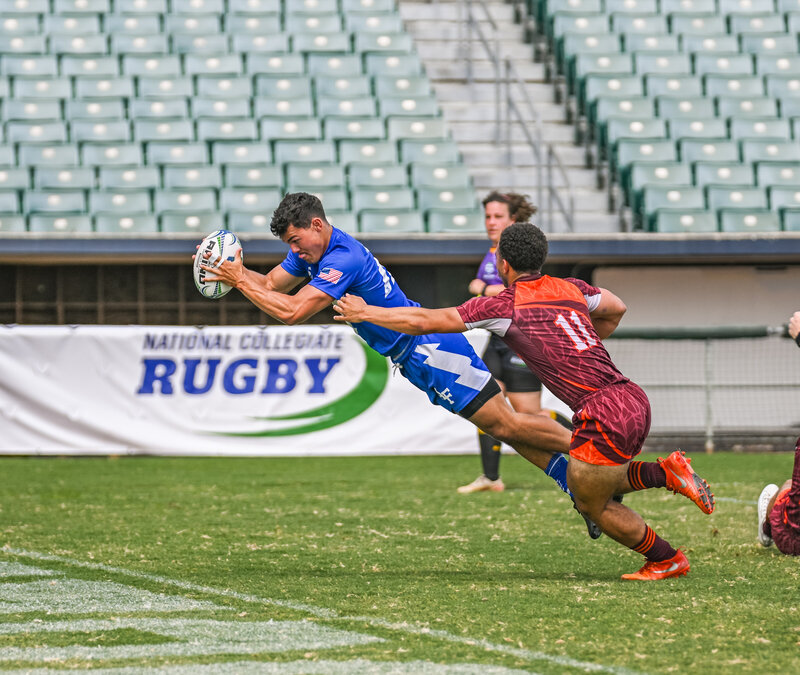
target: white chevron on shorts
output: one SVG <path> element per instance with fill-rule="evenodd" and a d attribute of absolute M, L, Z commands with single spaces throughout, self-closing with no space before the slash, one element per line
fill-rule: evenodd
<path fill-rule="evenodd" d="M 478 369 L 472 366 L 470 357 L 459 354 L 439 350 L 439 343 L 426 343 L 416 347 L 415 351 L 425 356 L 425 364 L 431 367 L 458 375 L 456 383 L 477 390 L 481 390 L 492 376 L 486 371 Z"/>

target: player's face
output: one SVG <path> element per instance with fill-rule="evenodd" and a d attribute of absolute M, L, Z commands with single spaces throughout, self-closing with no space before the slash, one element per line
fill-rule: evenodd
<path fill-rule="evenodd" d="M 499 249 L 496 253 L 496 262 L 497 272 L 506 287 L 508 287 L 509 283 L 509 268 L 500 254 Z"/>
<path fill-rule="evenodd" d="M 485 225 L 488 236 L 492 243 L 496 245 L 503 230 L 513 223 L 509 211 L 509 205 L 501 202 L 488 202 L 485 206 Z"/>
<path fill-rule="evenodd" d="M 291 250 L 303 260 L 309 263 L 315 263 L 319 261 L 326 250 L 328 242 L 325 239 L 322 228 L 315 226 L 318 219 L 314 219 L 308 228 L 298 228 L 290 224 L 281 240 L 290 246 Z"/>

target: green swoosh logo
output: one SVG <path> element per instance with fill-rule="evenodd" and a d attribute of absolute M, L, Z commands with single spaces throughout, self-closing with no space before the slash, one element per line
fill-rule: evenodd
<path fill-rule="evenodd" d="M 389 370 L 387 359 L 362 343 L 362 346 L 366 361 L 365 371 L 361 379 L 350 392 L 341 398 L 318 408 L 288 415 L 253 418 L 270 422 L 310 420 L 307 424 L 302 424 L 286 428 L 247 432 L 214 432 L 220 435 L 242 437 L 276 437 L 303 434 L 326 429 L 342 424 L 360 415 L 375 403 L 384 389 L 388 380 Z"/>

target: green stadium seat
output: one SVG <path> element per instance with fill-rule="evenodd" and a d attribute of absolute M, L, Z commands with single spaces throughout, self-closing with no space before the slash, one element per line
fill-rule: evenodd
<path fill-rule="evenodd" d="M 106 234 L 145 233 L 153 233 L 158 232 L 158 223 L 157 218 L 154 214 L 146 213 L 138 214 L 94 213 L 94 230 L 99 233 Z"/>
<path fill-rule="evenodd" d="M 181 62 L 179 55 L 169 54 L 150 55 L 132 54 L 122 55 L 122 73 L 131 76 L 156 76 L 160 77 L 177 76 L 182 75 Z"/>
<path fill-rule="evenodd" d="M 148 213 L 152 210 L 149 190 L 131 190 L 101 191 L 89 191 L 89 210 L 93 213 L 109 213 L 113 214 Z"/>
<path fill-rule="evenodd" d="M 88 142 L 81 144 L 80 149 L 81 164 L 91 166 L 137 166 L 143 163 L 142 149 L 139 143 L 98 143 Z"/>
<path fill-rule="evenodd" d="M 232 164 L 224 166 L 224 186 L 234 188 L 249 188 L 253 187 L 264 188 L 281 188 L 283 181 L 282 171 L 280 167 L 268 164 Z"/>
<path fill-rule="evenodd" d="M 292 48 L 294 52 L 311 53 L 326 53 L 349 52 L 351 49 L 351 39 L 349 34 L 344 32 L 335 33 L 317 32 L 311 32 L 307 33 L 294 33 L 292 36 Z"/>
<path fill-rule="evenodd" d="M 90 34 L 82 35 L 60 34 L 56 33 L 49 36 L 49 52 L 55 54 L 92 55 L 101 55 L 109 53 L 108 37 L 103 34 Z"/>
<path fill-rule="evenodd" d="M 426 211 L 430 209 L 455 209 L 459 210 L 472 209 L 476 208 L 475 192 L 470 188 L 433 189 L 427 188 L 419 188 L 417 191 L 417 198 L 418 206 L 421 210 Z"/>
<path fill-rule="evenodd" d="M 171 165 L 196 165 L 208 162 L 208 147 L 206 143 L 178 142 L 161 142 L 155 141 L 144 144 L 148 164 Z"/>
<path fill-rule="evenodd" d="M 290 54 L 270 52 L 249 52 L 244 55 L 245 65 L 245 72 L 252 75 L 268 75 L 276 77 L 293 77 L 305 75 L 305 63 L 302 54 Z"/>
<path fill-rule="evenodd" d="M 149 119 L 170 121 L 175 119 L 188 118 L 188 107 L 186 99 L 181 98 L 153 99 L 134 99 L 129 102 L 129 114 L 134 120 L 145 119 Z"/>
<path fill-rule="evenodd" d="M 773 139 L 745 139 L 741 141 L 741 153 L 743 161 L 753 163 L 761 161 L 795 161 L 800 155 L 800 144 L 787 141 L 777 141 Z"/>
<path fill-rule="evenodd" d="M 768 75 L 763 78 L 766 84 L 767 95 L 781 99 L 793 97 L 800 97 L 800 75 L 785 74 L 787 75 Z"/>
<path fill-rule="evenodd" d="M 254 115 L 257 118 L 268 117 L 287 117 L 285 118 L 309 117 L 313 116 L 313 105 L 311 97 L 292 99 L 278 99 L 270 97 L 257 97 L 253 99 Z"/>
<path fill-rule="evenodd" d="M 794 187 L 784 186 L 774 186 L 767 189 L 770 207 L 774 211 L 782 211 L 785 209 L 800 209 L 800 190 Z"/>
<path fill-rule="evenodd" d="M 376 75 L 374 79 L 375 94 L 380 98 L 387 97 L 419 98 L 431 96 L 432 92 L 430 81 L 425 75 L 407 76 Z"/>
<path fill-rule="evenodd" d="M 272 188 L 223 188 L 220 192 L 220 201 L 221 209 L 226 212 L 235 211 L 241 212 L 254 211 L 263 213 L 273 211 L 281 201 L 282 194 L 280 190 Z"/>
<path fill-rule="evenodd" d="M 308 74 L 314 77 L 325 77 L 332 78 L 361 76 L 363 73 L 363 67 L 362 58 L 356 54 L 326 54 L 312 53 L 307 56 Z M 301 60 L 302 56 L 297 55 Z"/>
<path fill-rule="evenodd" d="M 111 10 L 110 0 L 54 0 L 53 5 L 53 11 L 57 14 L 88 14 L 109 13 Z"/>
<path fill-rule="evenodd" d="M 159 215 L 161 231 L 167 233 L 194 233 L 198 235 L 203 235 L 223 228 L 225 221 L 221 213 L 214 211 L 193 211 L 188 213 L 180 212 L 164 212 Z"/>
<path fill-rule="evenodd" d="M 125 120 L 111 120 L 107 121 L 103 120 L 99 121 L 91 120 L 74 120 L 69 124 L 70 136 L 70 140 L 80 143 L 88 141 L 101 142 L 126 142 L 131 140 L 131 134 L 130 123 Z"/>
<path fill-rule="evenodd" d="M 387 134 L 390 139 L 402 140 L 409 139 L 429 139 L 433 140 L 444 139 L 448 138 L 448 129 L 444 119 L 432 117 L 398 116 L 400 117 L 388 117 L 387 122 Z"/>
<path fill-rule="evenodd" d="M 337 11 L 327 12 L 313 11 L 315 12 L 293 12 L 287 13 L 284 20 L 285 30 L 292 34 L 299 33 L 337 33 L 342 32 L 344 28 L 341 14 Z"/>
<path fill-rule="evenodd" d="M 232 118 L 250 118 L 250 99 L 245 97 L 239 98 L 222 99 L 202 98 L 191 99 L 191 107 L 192 117 L 196 119 L 205 118 L 221 118 L 225 120 Z M 173 115 L 177 117 L 188 117 L 186 100 L 167 100 L 171 103 L 183 103 L 180 114 Z"/>
<path fill-rule="evenodd" d="M 47 49 L 46 36 L 41 34 L 23 35 L 10 35 L 0 33 L 0 53 L 17 54 L 25 54 L 40 55 L 46 53 Z"/>
<path fill-rule="evenodd" d="M 228 11 L 232 13 L 248 14 L 252 13 L 257 14 L 279 14 L 282 9 L 282 4 L 281 0 L 228 0 L 227 7 Z M 314 0 L 314 6 L 318 7 L 320 11 L 329 11 L 330 2 L 334 0 L 328 0 L 328 4 L 324 5 L 322 0 Z M 290 11 L 290 6 L 287 6 L 287 11 Z M 296 6 L 302 5 L 298 2 Z"/>
<path fill-rule="evenodd" d="M 707 14 L 716 12 L 716 4 L 715 0 L 661 0 L 660 5 L 661 12 L 669 16 L 669 15 L 682 12 L 687 13 Z"/>
<path fill-rule="evenodd" d="M 610 15 L 619 14 L 652 14 L 658 12 L 658 4 L 656 0 L 605 0 L 604 7 L 604 11 Z"/>
<path fill-rule="evenodd" d="M 169 189 L 216 188 L 222 184 L 222 176 L 220 167 L 212 165 L 199 165 L 197 166 L 168 166 L 163 169 L 163 182 L 164 188 Z"/>
<path fill-rule="evenodd" d="M 202 75 L 196 77 L 196 94 L 201 97 L 226 98 L 249 97 L 253 95 L 253 87 L 251 78 L 246 76 L 230 77 L 222 76 Z M 181 85 L 181 96 L 192 96 L 191 90 L 184 93 Z M 188 82 L 191 88 L 191 78 L 183 78 L 181 82 Z M 263 76 L 257 76 L 256 81 L 256 87 L 260 83 Z M 142 80 L 140 77 L 140 90 Z"/>
<path fill-rule="evenodd" d="M 417 211 L 412 210 L 394 209 L 387 211 L 382 209 L 377 211 L 371 210 L 359 210 L 360 231 L 366 233 L 421 233 L 425 231 L 422 215 Z"/>
<path fill-rule="evenodd" d="M 729 31 L 733 34 L 768 34 L 781 33 L 785 32 L 785 27 L 784 18 L 770 10 L 768 14 L 763 11 L 767 8 L 762 4 L 758 14 L 733 13 L 729 15 L 728 19 L 729 23 Z M 754 7 L 760 3 L 753 3 Z"/>
<path fill-rule="evenodd" d="M 800 97 L 796 96 L 789 97 L 783 97 L 777 100 L 780 114 L 779 116 L 786 118 L 792 118 L 800 116 Z"/>
<path fill-rule="evenodd" d="M 160 14 L 167 13 L 165 1 L 163 10 L 155 9 L 149 12 L 130 11 L 130 7 L 117 13 L 108 14 L 103 17 L 103 29 L 112 36 L 123 34 L 127 35 L 150 36 L 162 33 Z M 55 15 L 45 15 L 45 32 L 70 32 L 78 34 L 91 34 L 100 32 L 99 16 L 88 15 L 80 16 L 73 15 L 62 17 Z M 62 24 L 49 29 L 47 23 L 49 19 L 62 20 Z M 142 6 L 157 0 L 135 0 Z M 122 3 L 116 3 L 118 7 Z"/>
<path fill-rule="evenodd" d="M 635 72 L 642 74 L 687 75 L 692 74 L 691 62 L 688 54 L 678 53 L 649 52 L 645 51 L 643 52 L 635 52 L 633 61 L 634 63 Z"/>
<path fill-rule="evenodd" d="M 5 214 L 10 214 L 19 213 L 20 210 L 19 205 L 19 200 L 18 191 L 14 190 L 0 190 L 0 213 Z"/>
<path fill-rule="evenodd" d="M 26 212 L 35 213 L 81 213 L 86 211 L 86 193 L 82 190 L 26 190 L 23 195 L 24 201 L 23 205 Z M 0 211 L 10 212 L 10 210 L 0 206 Z"/>
<path fill-rule="evenodd" d="M 161 187 L 160 173 L 158 168 L 152 166 L 146 167 L 100 167 L 98 178 L 100 188 L 108 190 L 127 189 L 155 189 Z"/>
<path fill-rule="evenodd" d="M 386 188 L 371 189 L 365 188 L 351 190 L 351 208 L 358 213 L 365 210 L 390 210 L 394 211 L 415 208 L 415 201 L 413 192 L 408 188 Z"/>
<path fill-rule="evenodd" d="M 275 76 L 260 75 L 255 78 L 256 85 L 255 90 L 257 96 L 272 97 L 281 100 L 287 99 L 308 98 L 312 97 L 311 86 L 311 81 L 309 77 L 304 75 L 279 77 Z"/>
<path fill-rule="evenodd" d="M 791 128 L 789 120 L 778 118 L 747 119 L 733 118 L 730 121 L 730 137 L 737 140 L 750 139 L 760 139 L 787 140 L 791 139 Z"/>
<path fill-rule="evenodd" d="M 224 14 L 224 31 L 230 35 L 244 34 L 255 35 L 266 35 L 280 33 L 281 29 L 281 22 L 279 14 L 248 14 L 244 15 L 240 14 Z M 207 28 L 204 26 L 203 32 L 213 32 L 210 24 Z"/>
<path fill-rule="evenodd" d="M 478 233 L 484 231 L 484 214 L 479 210 L 433 209 L 427 211 L 427 231 L 433 233 Z"/>
<path fill-rule="evenodd" d="M 706 95 L 714 97 L 732 95 L 738 95 L 748 97 L 760 97 L 765 95 L 764 82 L 761 77 L 753 75 L 735 75 L 709 74 L 704 77 Z"/>
<path fill-rule="evenodd" d="M 36 34 L 39 30 L 40 16 L 36 13 L 27 13 L 5 18 L 0 23 L 0 34 L 14 36 L 28 34 Z"/>
<path fill-rule="evenodd" d="M 792 54 L 787 53 L 767 54 L 760 54 L 756 55 L 756 72 L 760 75 L 770 75 L 792 73 L 797 73 L 800 68 L 800 55 L 796 53 Z"/>
<path fill-rule="evenodd" d="M 60 144 L 20 143 L 18 146 L 19 166 L 72 166 L 80 164 L 78 146 L 74 144 Z"/>
<path fill-rule="evenodd" d="M 8 190 L 29 188 L 31 184 L 31 177 L 28 168 L 8 166 L 0 166 L 0 190 Z"/>
<path fill-rule="evenodd" d="M 65 117 L 69 120 L 83 119 L 104 120 L 117 120 L 125 118 L 125 112 L 124 99 L 121 98 L 117 99 L 111 99 L 89 100 L 79 99 L 81 100 L 72 99 L 65 101 Z M 44 100 L 30 105 L 37 105 L 39 103 L 45 103 Z M 29 104 L 26 101 L 25 106 Z M 46 104 L 55 102 L 47 102 Z"/>
<path fill-rule="evenodd" d="M 364 97 L 344 98 L 318 98 L 317 103 L 317 114 L 323 118 L 333 115 L 334 116 L 373 117 L 377 116 L 377 107 L 375 99 L 371 96 L 362 96 Z"/>
<path fill-rule="evenodd" d="M 73 97 L 71 78 L 43 78 L 13 77 L 13 95 L 18 98 L 31 99 L 68 99 Z M 8 80 L 0 80 L 3 84 L 3 97 L 8 97 Z M 83 98 L 81 91 L 76 91 L 76 98 Z M 132 85 L 129 91 L 132 93 Z"/>
<path fill-rule="evenodd" d="M 16 164 L 14 146 L 0 144 L 0 166 L 4 166 L 9 167 Z M 76 163 L 77 161 L 77 152 L 76 154 Z"/>
<path fill-rule="evenodd" d="M 471 189 L 471 181 L 467 167 L 461 164 L 454 164 L 444 163 L 440 164 L 422 163 L 412 163 L 410 167 L 411 185 L 416 188 L 427 188 L 443 190 L 450 189 Z"/>
<path fill-rule="evenodd" d="M 739 162 L 739 146 L 736 142 L 725 139 L 696 139 L 688 138 L 677 141 L 681 161 L 691 163 L 702 161 L 717 162 Z"/>
<path fill-rule="evenodd" d="M 241 55 L 233 53 L 207 54 L 187 54 L 183 56 L 183 72 L 187 75 L 214 75 L 235 76 L 244 72 L 243 60 Z"/>
<path fill-rule="evenodd" d="M 183 33 L 176 33 L 171 35 L 171 52 L 178 54 L 194 54 L 223 53 L 229 51 L 229 36 L 222 34 L 205 34 Z"/>
<path fill-rule="evenodd" d="M 397 12 L 354 11 L 346 14 L 346 27 L 349 32 L 354 33 L 366 32 L 379 33 L 386 33 L 390 34 L 403 32 L 404 28 L 401 16 Z"/>
<path fill-rule="evenodd" d="M 727 27 L 725 19 L 722 15 L 713 12 L 706 14 L 682 11 L 673 13 L 669 16 L 670 32 L 678 35 L 683 39 L 688 35 L 706 35 L 723 34 L 727 33 Z"/>
<path fill-rule="evenodd" d="M 378 33 L 370 32 L 358 32 L 354 34 L 354 50 L 357 52 L 367 53 L 372 52 L 394 52 L 409 53 L 413 51 L 413 41 L 410 34 L 403 32 L 389 33 L 391 32 L 382 32 Z"/>
<path fill-rule="evenodd" d="M 128 77 L 109 77 L 75 76 L 74 81 L 76 98 L 132 98 L 134 94 L 133 80 Z"/>
<path fill-rule="evenodd" d="M 238 52 L 246 54 L 257 53 L 268 53 L 272 55 L 282 56 L 289 52 L 290 47 L 288 34 L 278 32 L 269 34 L 264 33 L 248 34 L 234 33 L 231 37 L 232 50 Z"/>
<path fill-rule="evenodd" d="M 613 96 L 628 98 L 644 96 L 644 88 L 642 79 L 639 75 L 619 76 L 590 75 L 585 78 L 583 88 L 583 96 L 578 102 L 581 112 L 587 111 L 592 104 L 600 97 Z"/>
<path fill-rule="evenodd" d="M 194 95 L 194 86 L 191 78 L 185 77 L 164 78 L 160 77 L 145 77 L 139 76 L 137 80 L 137 96 L 141 98 L 156 98 L 160 100 L 169 97 L 190 97 Z M 202 96 L 207 95 L 219 95 L 216 90 L 212 90 L 208 83 L 204 82 L 199 88 L 198 94 Z M 246 89 L 248 93 L 243 95 L 249 95 L 249 82 Z M 229 95 L 236 95 L 232 90 Z"/>
<path fill-rule="evenodd" d="M 18 55 L 6 54 L 0 62 L 0 73 L 4 75 L 17 76 L 56 77 L 58 73 L 57 60 L 55 56 L 51 54 L 37 55 Z"/>
<path fill-rule="evenodd" d="M 676 118 L 669 120 L 668 124 L 669 130 L 669 137 L 674 139 L 691 138 L 712 139 L 725 138 L 727 134 L 727 122 L 723 119 L 712 117 L 695 117 L 691 118 Z"/>
<path fill-rule="evenodd" d="M 647 224 L 645 229 L 654 229 L 656 223 L 659 210 L 664 209 L 702 209 L 706 207 L 703 191 L 695 187 L 666 186 L 648 186 L 643 188 L 642 193 L 643 223 Z"/>
<path fill-rule="evenodd" d="M 711 185 L 706 188 L 708 207 L 712 209 L 722 209 L 726 208 L 737 209 L 768 209 L 768 203 L 767 194 L 763 187 L 751 186 L 733 186 Z"/>
<path fill-rule="evenodd" d="M 313 187 L 314 189 L 345 186 L 346 181 L 344 168 L 341 164 L 332 163 L 315 165 L 303 163 L 290 163 L 285 165 L 286 185 L 304 185 Z"/>
<path fill-rule="evenodd" d="M 605 145 L 605 130 L 608 119 L 612 118 L 623 118 L 638 119 L 654 117 L 655 115 L 653 99 L 648 97 L 632 97 L 602 96 L 595 100 L 593 107 L 588 112 L 587 120 L 588 120 L 591 138 L 598 137 Z"/>
<path fill-rule="evenodd" d="M 205 141 L 232 140 L 240 140 L 247 141 L 256 140 L 259 134 L 255 120 L 249 118 L 211 119 L 196 119 L 196 126 L 198 140 Z"/>
<path fill-rule="evenodd" d="M 645 35 L 637 33 L 634 33 L 625 35 L 623 40 L 624 50 L 631 53 L 642 52 L 655 52 L 672 53 L 680 51 L 680 43 L 677 35 L 666 34 L 658 35 Z"/>
<path fill-rule="evenodd" d="M 338 211 L 345 211 L 349 208 L 347 191 L 340 187 L 326 187 L 295 185 L 293 184 L 286 187 L 286 193 L 303 192 L 312 194 L 321 200 L 325 209 L 330 209 Z"/>
<path fill-rule="evenodd" d="M 313 141 L 322 138 L 321 121 L 315 117 L 305 119 L 275 118 L 264 117 L 259 120 L 259 132 L 262 139 L 268 141 L 306 140 Z"/>
<path fill-rule="evenodd" d="M 86 167 L 37 167 L 34 171 L 34 186 L 38 189 L 46 190 L 53 189 L 81 189 L 90 190 L 95 187 L 95 173 L 93 169 Z M 28 181 L 27 170 L 19 169 L 24 172 L 26 176 L 18 176 L 15 180 L 15 184 L 10 184 L 7 179 L 0 181 L 0 188 L 13 187 L 24 188 L 28 187 Z M 3 169 L 0 174 L 9 173 L 10 169 Z"/>
<path fill-rule="evenodd" d="M 628 169 L 633 162 L 643 161 L 662 162 L 670 162 L 678 160 L 675 144 L 668 140 L 657 140 L 621 139 L 617 144 L 610 158 L 610 171 L 612 175 L 618 178 L 621 185 L 625 185 L 627 181 Z"/>
<path fill-rule="evenodd" d="M 19 233 L 27 231 L 27 226 L 25 216 L 19 215 L 0 213 L 0 233 Z"/>
<path fill-rule="evenodd" d="M 717 232 L 719 228 L 716 214 L 710 211 L 695 209 L 662 209 L 656 213 L 654 228 L 655 232 L 667 232 L 672 233 L 677 232 L 702 233 Z"/>
<path fill-rule="evenodd" d="M 613 147 L 620 139 L 659 139 L 667 137 L 667 126 L 665 120 L 658 118 L 649 119 L 645 118 L 636 119 L 611 117 L 607 120 L 606 129 L 606 135 L 608 146 Z"/>
<path fill-rule="evenodd" d="M 719 211 L 720 229 L 723 232 L 776 232 L 781 230 L 781 223 L 779 214 L 767 210 L 749 209 L 723 209 Z"/>
<path fill-rule="evenodd" d="M 715 117 L 714 100 L 700 96 L 675 96 L 663 95 L 656 98 L 656 106 L 658 116 L 668 120 L 681 119 L 698 119 Z"/>
<path fill-rule="evenodd" d="M 725 33 L 718 34 L 702 32 L 697 34 L 685 34 L 681 36 L 682 51 L 692 54 L 730 53 L 739 51 L 739 42 L 736 36 Z"/>
<path fill-rule="evenodd" d="M 699 53 L 694 55 L 694 74 L 703 75 L 720 74 L 738 76 L 745 76 L 754 74 L 754 67 L 753 58 L 750 54 L 732 53 Z"/>
<path fill-rule="evenodd" d="M 368 53 L 363 55 L 366 73 L 373 76 L 382 76 L 403 77 L 416 76 L 422 73 L 422 65 L 419 56 L 413 53 Z"/>
<path fill-rule="evenodd" d="M 346 139 L 337 142 L 339 161 L 346 166 L 352 163 L 364 163 L 385 164 L 398 162 L 397 144 L 392 141 L 375 141 L 353 140 Z"/>
<path fill-rule="evenodd" d="M 667 16 L 655 12 L 638 14 L 630 13 L 616 13 L 611 15 L 611 31 L 627 35 L 637 33 L 639 34 L 650 35 L 664 34 L 669 32 L 667 24 Z"/>
<path fill-rule="evenodd" d="M 29 232 L 55 233 L 88 233 L 93 231 L 91 217 L 83 214 L 65 213 L 60 214 L 32 214 L 29 218 Z"/>
<path fill-rule="evenodd" d="M 341 0 L 342 10 L 346 13 L 350 13 L 356 11 L 384 12 L 395 11 L 395 0 Z"/>
<path fill-rule="evenodd" d="M 271 214 L 267 215 L 256 212 L 248 212 L 230 211 L 226 214 L 227 228 L 232 231 L 239 233 L 243 232 L 262 233 L 266 233 L 270 231 L 269 227 Z"/>
<path fill-rule="evenodd" d="M 717 110 L 720 117 L 727 118 L 762 118 L 777 117 L 778 113 L 777 104 L 775 99 L 767 97 L 746 98 L 735 96 L 731 97 L 727 96 L 721 96 L 717 98 Z"/>
<path fill-rule="evenodd" d="M 758 185 L 767 187 L 778 186 L 788 186 L 800 189 L 800 161 L 792 162 L 760 162 L 756 163 L 756 181 Z"/>
<path fill-rule="evenodd" d="M 212 211 L 216 209 L 216 191 L 212 189 L 189 189 L 179 190 L 154 190 L 154 208 L 156 212 L 207 211 Z"/>
<path fill-rule="evenodd" d="M 235 164 L 248 164 L 271 163 L 273 156 L 270 143 L 264 142 L 230 142 L 218 141 L 211 143 L 211 153 L 214 163 L 222 165 Z"/>
<path fill-rule="evenodd" d="M 67 133 L 66 124 L 61 121 L 36 121 L 32 122 L 12 121 L 6 124 L 5 134 L 8 141 L 13 143 L 26 142 L 58 143 L 67 141 Z"/>
<path fill-rule="evenodd" d="M 635 212 L 641 211 L 641 204 L 642 190 L 649 186 L 658 186 L 667 187 L 671 186 L 688 187 L 693 185 L 691 169 L 688 165 L 673 161 L 671 162 L 634 162 L 629 166 L 628 176 L 627 193 L 629 197 L 627 202 Z"/>
<path fill-rule="evenodd" d="M 366 188 L 399 187 L 408 187 L 408 174 L 405 166 L 391 164 L 383 165 L 354 163 L 349 165 L 348 172 L 348 182 L 351 189 Z"/>
<path fill-rule="evenodd" d="M 674 75 L 648 74 L 644 76 L 644 87 L 649 97 L 657 97 L 665 95 L 684 97 L 682 98 L 703 96 L 703 86 L 700 78 L 692 75 Z"/>
<path fill-rule="evenodd" d="M 96 77 L 115 77 L 119 75 L 119 64 L 118 57 L 114 56 L 74 56 L 66 55 L 61 57 L 60 62 L 61 66 L 60 71 L 61 75 L 70 77 L 86 75 Z"/>
<path fill-rule="evenodd" d="M 706 162 L 698 161 L 694 165 L 695 184 L 699 187 L 706 187 L 712 185 L 747 186 L 754 185 L 752 164 L 738 164 L 727 162 Z"/>
<path fill-rule="evenodd" d="M 356 214 L 355 214 L 348 210 L 343 211 L 339 210 L 328 210 L 326 206 L 326 215 L 328 220 L 331 224 L 339 229 L 352 234 L 358 232 L 358 220 Z"/>
<path fill-rule="evenodd" d="M 382 119 L 378 118 L 332 117 L 328 117 L 323 120 L 324 137 L 336 140 L 349 139 L 383 139 L 385 136 L 385 127 Z"/>
<path fill-rule="evenodd" d="M 352 98 L 370 96 L 372 92 L 372 89 L 369 76 L 359 75 L 332 77 L 319 75 L 314 78 L 314 86 L 316 94 L 318 98 Z"/>

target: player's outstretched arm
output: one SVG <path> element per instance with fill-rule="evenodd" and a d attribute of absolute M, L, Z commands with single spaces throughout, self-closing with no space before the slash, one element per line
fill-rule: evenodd
<path fill-rule="evenodd" d="M 367 322 L 400 332 L 415 335 L 434 333 L 453 333 L 466 331 L 466 327 L 456 308 L 430 309 L 419 307 L 380 307 L 368 305 L 358 296 L 346 294 L 334 303 L 334 310 L 339 314 L 333 319 L 353 323 Z"/>
<path fill-rule="evenodd" d="M 601 288 L 601 299 L 599 305 L 591 313 L 592 323 L 600 338 L 604 339 L 611 335 L 620 322 L 627 309 L 623 301 L 617 296 L 606 289 Z"/>

